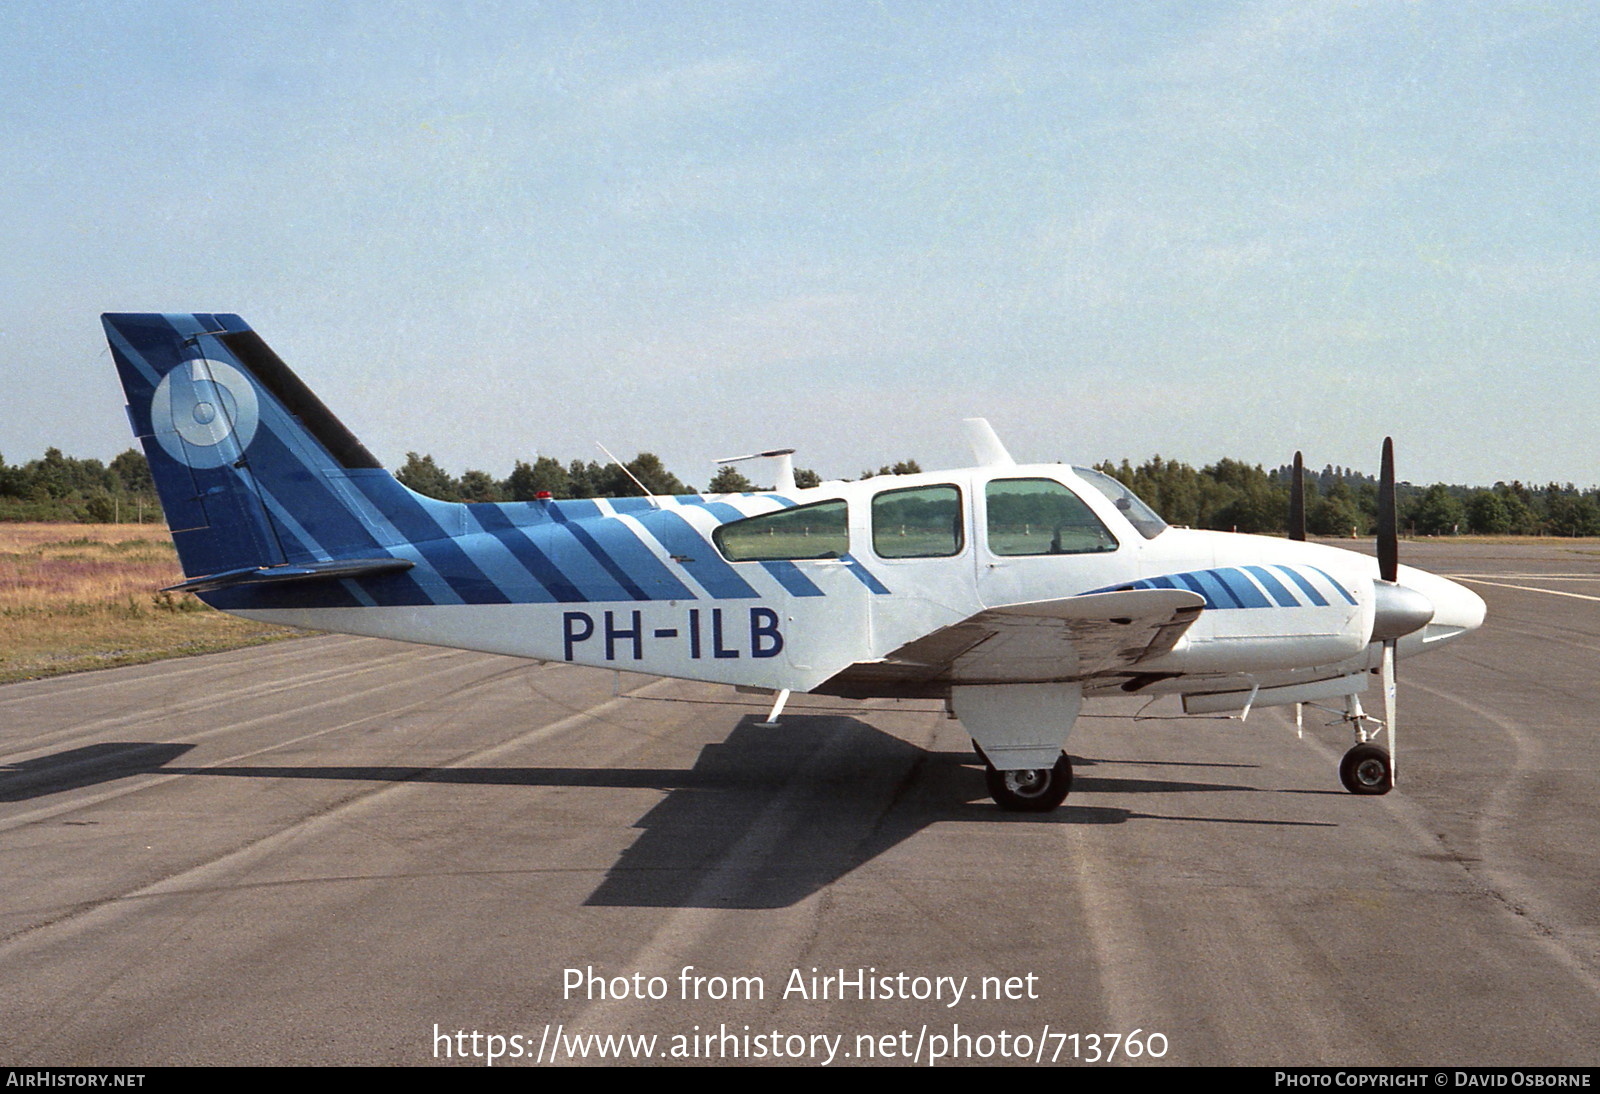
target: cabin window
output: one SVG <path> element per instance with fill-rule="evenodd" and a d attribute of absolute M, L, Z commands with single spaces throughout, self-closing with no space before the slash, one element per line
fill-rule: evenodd
<path fill-rule="evenodd" d="M 1082 500 L 1062 483 L 1046 479 L 991 480 L 986 489 L 988 545 L 994 555 L 1015 556 L 1101 553 L 1118 550 L 1118 542 Z"/>
<path fill-rule="evenodd" d="M 712 538 L 719 551 L 730 561 L 757 561 L 833 559 L 847 555 L 849 548 L 846 501 L 832 500 L 783 510 L 725 524 L 715 530 Z"/>
<path fill-rule="evenodd" d="M 937 485 L 886 491 L 877 494 L 872 501 L 872 530 L 874 550 L 878 556 L 889 559 L 947 557 L 959 554 L 965 545 L 960 492 L 954 485 Z"/>

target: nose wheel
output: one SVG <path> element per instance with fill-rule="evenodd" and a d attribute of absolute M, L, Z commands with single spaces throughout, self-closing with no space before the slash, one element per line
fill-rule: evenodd
<path fill-rule="evenodd" d="M 1052 768 L 999 771 L 986 761 L 985 773 L 987 789 L 997 805 L 1004 810 L 1014 812 L 1048 812 L 1058 807 L 1069 794 L 1073 775 L 1071 759 L 1063 752 Z"/>
<path fill-rule="evenodd" d="M 1393 784 L 1391 774 L 1392 761 L 1389 753 L 1379 746 L 1368 742 L 1352 747 L 1342 758 L 1339 769 L 1340 780 L 1349 793 L 1361 795 L 1380 795 L 1388 793 Z"/>

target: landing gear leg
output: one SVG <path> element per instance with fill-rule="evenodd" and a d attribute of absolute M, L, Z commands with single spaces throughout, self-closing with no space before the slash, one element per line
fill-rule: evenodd
<path fill-rule="evenodd" d="M 973 739 L 975 750 L 984 764 L 988 793 L 1002 809 L 1017 812 L 1047 812 L 1056 808 L 1066 797 L 1072 781 L 1072 765 L 1063 748 L 1083 702 L 1082 685 L 1074 683 L 995 685 L 959 685 L 952 688 L 949 705 Z"/>
<path fill-rule="evenodd" d="M 1360 795 L 1380 795 L 1388 793 L 1393 786 L 1393 771 L 1391 755 L 1384 748 L 1371 742 L 1376 733 L 1369 733 L 1366 723 L 1377 721 L 1364 713 L 1358 696 L 1352 694 L 1348 697 L 1345 718 L 1353 727 L 1357 742 L 1342 758 L 1339 767 L 1339 775 L 1342 784 L 1350 793 Z"/>
<path fill-rule="evenodd" d="M 1065 799 L 1070 791 L 1073 773 L 1070 757 L 1063 752 L 1052 768 L 1000 771 L 986 763 L 985 773 L 987 789 L 993 799 L 1002 809 L 1013 812 L 1048 812 L 1058 807 Z"/>

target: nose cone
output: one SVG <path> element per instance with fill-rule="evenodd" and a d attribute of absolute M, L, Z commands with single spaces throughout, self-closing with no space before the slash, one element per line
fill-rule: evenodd
<path fill-rule="evenodd" d="M 1402 640 L 1402 645 L 1413 650 L 1434 648 L 1480 627 L 1485 620 L 1486 606 L 1481 597 L 1462 585 L 1443 577 L 1402 566 L 1398 575 L 1398 584 L 1426 597 L 1433 607 L 1433 616 L 1421 629 Z"/>

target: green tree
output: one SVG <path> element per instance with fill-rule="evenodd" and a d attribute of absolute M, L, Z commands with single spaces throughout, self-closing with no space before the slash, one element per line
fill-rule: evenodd
<path fill-rule="evenodd" d="M 1193 468 L 1178 461 L 1165 460 L 1157 454 L 1134 471 L 1124 484 L 1171 523 L 1194 526 L 1201 523 L 1205 502 L 1202 476 Z"/>
<path fill-rule="evenodd" d="M 589 492 L 579 496 L 602 497 L 620 497 L 641 496 L 646 492 L 656 496 L 668 496 L 692 493 L 690 489 L 675 476 L 666 470 L 659 457 L 652 453 L 642 452 L 622 467 L 613 463 L 602 466 L 592 463 L 585 468 L 575 463 L 572 468 L 574 480 L 578 480 L 580 469 L 586 481 L 585 486 Z"/>
<path fill-rule="evenodd" d="M 1477 490 L 1469 497 L 1466 504 L 1467 525 L 1472 532 L 1482 534 L 1508 534 L 1513 528 L 1513 517 L 1505 495 L 1493 490 Z"/>
<path fill-rule="evenodd" d="M 99 491 L 89 497 L 85 506 L 85 514 L 89 522 L 96 523 L 112 523 L 117 517 L 117 506 L 110 494 L 104 491 Z"/>
<path fill-rule="evenodd" d="M 533 501 L 542 492 L 548 492 L 554 499 L 574 497 L 572 479 L 567 470 L 556 460 L 547 456 L 540 456 L 532 465 L 518 460 L 511 474 L 502 485 L 504 496 L 515 501 Z"/>
<path fill-rule="evenodd" d="M 1520 493 L 1514 488 L 1521 487 L 1521 483 L 1513 483 L 1511 488 L 1502 491 L 1498 485 L 1496 490 L 1502 497 L 1509 516 L 1511 533 L 1525 535 L 1543 534 L 1542 521 L 1531 497 L 1524 487 Z"/>
<path fill-rule="evenodd" d="M 470 503 L 497 502 L 503 500 L 499 485 L 487 472 L 476 470 L 469 470 L 464 472 L 458 482 L 460 499 Z"/>
<path fill-rule="evenodd" d="M 33 494 L 56 499 L 63 499 L 97 490 L 113 490 L 117 484 L 115 478 L 98 459 L 83 460 L 65 456 L 59 448 L 50 447 L 41 460 L 31 461 L 23 470 L 31 482 Z"/>
<path fill-rule="evenodd" d="M 642 452 L 626 465 L 629 471 L 654 495 L 667 496 L 687 494 L 693 491 L 674 475 L 667 471 L 659 457 L 652 453 Z M 627 492 L 636 495 L 639 490 L 635 487 Z"/>
<path fill-rule="evenodd" d="M 728 464 L 722 466 L 708 484 L 706 490 L 707 494 L 718 494 L 750 492 L 756 489 L 750 480 L 732 465 Z"/>
<path fill-rule="evenodd" d="M 1287 528 L 1288 485 L 1274 481 L 1260 465 L 1246 465 L 1239 461 L 1224 458 L 1204 471 L 1226 493 L 1220 492 L 1217 500 L 1221 502 L 1202 524 L 1206 527 L 1252 533 L 1282 532 Z"/>
<path fill-rule="evenodd" d="M 0 455 L 0 497 L 22 498 L 26 496 L 27 484 L 21 468 L 11 467 L 6 464 L 4 457 Z"/>
<path fill-rule="evenodd" d="M 456 481 L 435 463 L 432 455 L 420 455 L 414 451 L 407 453 L 407 461 L 395 476 L 401 483 L 416 492 L 438 500 L 451 501 L 460 501 L 460 492 Z"/>
<path fill-rule="evenodd" d="M 1592 497 L 1580 494 L 1568 484 L 1568 489 L 1550 496 L 1547 503 L 1550 529 L 1554 534 L 1564 536 L 1585 536 L 1600 535 L 1600 508 Z"/>
<path fill-rule="evenodd" d="M 154 492 L 154 484 L 147 460 L 143 453 L 134 448 L 129 448 L 112 460 L 109 469 L 116 478 L 125 492 L 132 494 Z"/>
<path fill-rule="evenodd" d="M 1267 484 L 1258 483 L 1237 491 L 1236 495 L 1218 510 L 1210 526 L 1246 533 L 1259 534 L 1284 531 L 1287 520 L 1287 493 L 1278 491 Z"/>
<path fill-rule="evenodd" d="M 599 464 L 594 461 L 586 462 L 574 459 L 567 469 L 571 492 L 570 496 L 576 498 L 590 498 L 604 495 L 606 479 Z"/>
<path fill-rule="evenodd" d="M 905 475 L 921 473 L 922 469 L 916 460 L 901 460 L 892 465 L 883 465 L 876 471 L 864 470 L 860 477 L 864 479 L 881 476 L 900 475 Z"/>
<path fill-rule="evenodd" d="M 1444 535 L 1455 534 L 1466 517 L 1465 505 L 1443 484 L 1434 484 L 1426 489 L 1422 495 L 1409 509 L 1406 518 L 1418 535 Z"/>
<path fill-rule="evenodd" d="M 1326 495 L 1307 500 L 1307 531 L 1314 535 L 1331 536 L 1350 536 L 1353 530 L 1358 535 L 1363 533 L 1368 526 L 1368 521 L 1347 481 L 1341 477 L 1334 480 Z"/>

